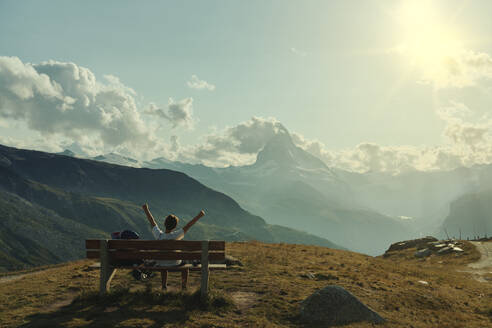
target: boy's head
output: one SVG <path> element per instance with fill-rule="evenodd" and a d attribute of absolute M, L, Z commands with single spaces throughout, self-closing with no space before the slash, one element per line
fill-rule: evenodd
<path fill-rule="evenodd" d="M 179 219 L 178 217 L 172 214 L 171 214 L 166 217 L 164 224 L 167 231 L 171 231 L 176 228 L 178 223 Z"/>

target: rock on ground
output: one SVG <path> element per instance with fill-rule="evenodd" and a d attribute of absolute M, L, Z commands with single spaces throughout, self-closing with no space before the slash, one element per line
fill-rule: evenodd
<path fill-rule="evenodd" d="M 329 326 L 336 325 L 340 325 L 364 321 L 372 323 L 383 323 L 385 320 L 378 314 L 370 309 L 349 292 L 340 286 L 330 285 L 317 291 L 307 298 L 301 304 L 301 319 L 306 322 L 313 323 L 321 323 Z"/>
<path fill-rule="evenodd" d="M 426 257 L 431 255 L 432 253 L 432 251 L 430 249 L 427 248 L 423 249 L 422 249 L 414 253 L 415 257 L 420 258 Z"/>
<path fill-rule="evenodd" d="M 243 266 L 242 262 L 236 258 L 232 256 L 228 255 L 226 255 L 225 262 L 226 265 L 229 266 L 237 265 L 238 266 Z"/>
<path fill-rule="evenodd" d="M 433 242 L 437 242 L 438 240 L 437 238 L 430 236 L 428 236 L 423 238 L 398 242 L 390 245 L 389 249 L 385 252 L 387 253 L 395 251 L 397 251 L 410 248 L 414 248 L 414 247 L 418 249 L 422 248 L 426 248 L 427 243 Z"/>

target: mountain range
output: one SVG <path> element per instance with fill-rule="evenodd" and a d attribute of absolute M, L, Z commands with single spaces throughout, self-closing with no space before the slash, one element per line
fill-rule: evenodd
<path fill-rule="evenodd" d="M 259 153 L 255 164 L 239 167 L 215 168 L 169 161 L 160 157 L 142 165 L 153 168 L 166 168 L 184 172 L 216 190 L 222 191 L 232 196 L 246 209 L 263 217 L 270 223 L 281 224 L 321 236 L 352 250 L 373 255 L 381 254 L 392 242 L 410 237 L 413 233 L 411 227 L 400 219 L 381 214 L 367 206 L 355 202 L 352 188 L 338 172 L 328 167 L 323 161 L 295 145 L 288 131 L 284 130 L 272 138 Z"/>
<path fill-rule="evenodd" d="M 161 158 L 140 162 L 115 154 L 104 155 L 104 161 L 121 163 L 128 162 L 135 166 L 154 168 L 165 168 L 185 173 L 208 186 L 232 196 L 246 209 L 263 217 L 270 223 L 280 224 L 304 230 L 329 239 L 352 250 L 374 255 L 382 253 L 390 242 L 431 234 L 443 237 L 448 222 L 460 222 L 463 237 L 479 233 L 478 228 L 473 228 L 466 216 L 457 217 L 454 202 L 467 195 L 490 190 L 492 185 L 492 165 L 476 165 L 469 168 L 463 167 L 448 171 L 411 171 L 398 174 L 383 172 L 356 173 L 329 167 L 317 157 L 294 145 L 288 131 L 283 129 L 267 143 L 259 153 L 255 164 L 237 167 L 213 168 L 198 164 L 184 163 Z M 492 222 L 492 216 L 482 216 L 481 221 Z"/>
<path fill-rule="evenodd" d="M 442 229 L 451 237 L 460 238 L 489 237 L 492 233 L 492 190 L 485 190 L 466 194 L 453 201 L 450 206 L 450 212 L 442 224 Z"/>
<path fill-rule="evenodd" d="M 1 232 L 0 270 L 20 269 L 27 266 L 59 262 L 81 257 L 84 251 L 83 244 L 84 239 L 106 237 L 113 231 L 128 229 L 135 230 L 144 238 L 151 238 L 149 225 L 139 205 L 147 202 L 158 221 L 162 225 L 162 218 L 169 213 L 174 213 L 183 219 L 181 225 L 203 209 L 207 214 L 186 236 L 190 239 L 222 239 L 230 241 L 245 240 L 257 240 L 269 242 L 302 243 L 337 248 L 341 247 L 323 238 L 282 226 L 268 224 L 260 217 L 246 211 L 236 202 L 225 194 L 213 190 L 180 172 L 163 169 L 134 168 L 67 156 L 0 146 L 0 203 L 2 234 Z"/>
<path fill-rule="evenodd" d="M 477 224 L 468 222 L 467 216 L 457 216 L 456 211 L 462 207 L 453 205 L 468 194 L 487 191 L 492 181 L 492 165 L 483 165 L 446 171 L 427 172 L 413 171 L 395 175 L 383 172 L 356 173 L 328 167 L 322 160 L 295 145 L 287 129 L 283 128 L 260 150 L 253 165 L 219 168 L 168 160 L 162 157 L 147 161 L 141 161 L 114 153 L 94 157 L 93 160 L 127 166 L 126 170 L 145 169 L 165 169 L 184 173 L 205 185 L 234 198 L 242 208 L 265 219 L 268 224 L 281 225 L 309 233 L 324 238 L 349 249 L 371 255 L 380 255 L 392 242 L 432 234 L 443 237 L 450 222 L 454 222 L 449 228 L 460 226 L 464 237 L 472 237 L 479 232 Z M 116 189 L 130 187 L 123 185 L 110 192 L 111 197 L 129 200 Z M 481 213 L 480 222 L 490 222 L 492 217 Z M 70 157 L 83 156 L 67 150 L 62 154 Z M 248 233 L 243 225 L 241 233 Z M 214 225 L 216 230 L 221 225 Z"/>

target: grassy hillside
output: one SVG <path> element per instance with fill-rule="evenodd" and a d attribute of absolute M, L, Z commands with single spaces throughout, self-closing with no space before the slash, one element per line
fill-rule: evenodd
<path fill-rule="evenodd" d="M 245 266 L 212 272 L 210 278 L 215 301 L 207 307 L 201 307 L 191 295 L 199 285 L 199 274 L 192 273 L 190 279 L 190 291 L 184 294 L 176 293 L 180 282 L 179 274 L 170 274 L 170 293 L 164 294 L 159 292 L 160 277 L 152 278 L 149 285 L 133 281 L 127 271 L 118 271 L 112 284 L 113 293 L 102 299 L 94 295 L 98 285 L 99 270 L 91 270 L 89 261 L 80 261 L 8 281 L 0 282 L 0 327 L 139 327 L 308 327 L 298 320 L 300 302 L 316 290 L 330 284 L 341 285 L 388 320 L 382 327 L 482 327 L 489 327 L 492 323 L 492 284 L 475 281 L 470 274 L 462 271 L 466 263 L 476 260 L 479 256 L 471 245 L 466 245 L 465 254 L 459 257 L 448 255 L 421 260 L 406 255 L 374 258 L 353 252 L 311 246 L 252 243 L 226 243 L 227 252 L 241 260 Z M 367 327 L 366 322 L 345 327 Z"/>
<path fill-rule="evenodd" d="M 0 228 L 0 271 L 17 270 L 27 267 L 77 259 L 84 256 L 83 241 L 86 237 L 100 238 L 105 237 L 103 233 L 78 222 L 60 216 L 53 211 L 27 201 L 11 193 L 0 191 L 0 209 L 1 213 Z"/>

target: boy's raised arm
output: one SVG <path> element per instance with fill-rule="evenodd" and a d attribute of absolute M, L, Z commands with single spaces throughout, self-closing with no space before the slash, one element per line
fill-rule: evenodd
<path fill-rule="evenodd" d="M 199 214 L 195 217 L 183 227 L 183 231 L 186 233 L 199 219 L 205 215 L 205 213 L 202 209 Z"/>
<path fill-rule="evenodd" d="M 146 215 L 149 222 L 152 227 L 156 226 L 156 223 L 148 207 L 148 206 L 146 202 L 142 207 Z"/>

